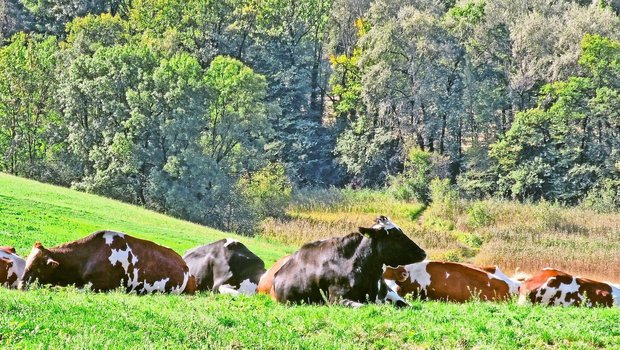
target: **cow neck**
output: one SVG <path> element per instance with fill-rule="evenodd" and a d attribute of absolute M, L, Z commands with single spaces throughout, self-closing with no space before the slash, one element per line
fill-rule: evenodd
<path fill-rule="evenodd" d="M 57 274 L 62 275 L 71 272 L 78 274 L 83 262 L 94 253 L 85 240 L 80 240 L 47 249 L 49 256 L 59 263 L 59 269 L 57 270 Z"/>
<path fill-rule="evenodd" d="M 360 234 L 361 239 L 360 239 L 355 251 L 353 265 L 355 267 L 366 274 L 371 277 L 377 276 L 377 278 L 381 276 L 383 264 L 382 259 L 378 256 L 379 252 L 377 245 L 376 239 L 372 239 Z"/>

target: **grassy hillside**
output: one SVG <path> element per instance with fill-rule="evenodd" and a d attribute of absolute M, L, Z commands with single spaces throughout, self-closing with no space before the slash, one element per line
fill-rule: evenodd
<path fill-rule="evenodd" d="M 560 348 L 620 348 L 620 314 L 617 309 L 553 308 L 534 306 L 516 306 L 514 302 L 495 304 L 474 302 L 461 304 L 412 301 L 412 307 L 398 310 L 390 306 L 366 306 L 356 311 L 336 306 L 286 306 L 277 304 L 264 296 L 234 298 L 206 293 L 193 296 L 152 295 L 140 297 L 119 292 L 100 294 L 72 288 L 35 289 L 25 292 L 0 289 L 0 348 L 231 348 L 290 349 L 427 348 L 432 349 L 455 348 L 469 349 Z M 36 240 L 51 245 L 78 238 L 92 231 L 105 228 L 120 230 L 167 245 L 181 252 L 190 247 L 231 235 L 107 199 L 0 174 L 0 244 L 14 245 L 25 255 Z M 444 241 L 417 227 L 427 227 L 420 221 L 420 206 L 395 202 L 386 197 L 360 192 L 354 201 L 330 211 L 322 205 L 296 205 L 288 222 L 270 222 L 281 229 L 279 235 L 267 230 L 269 240 L 238 237 L 269 264 L 282 255 L 291 251 L 298 241 L 339 234 L 362 223 L 370 222 L 378 213 L 386 213 L 398 220 L 435 254 L 441 253 L 440 245 L 460 240 L 447 230 Z M 276 239 L 289 242 L 290 246 L 273 243 Z"/>
<path fill-rule="evenodd" d="M 26 293 L 15 291 L 0 290 L 0 348 L 136 348 L 299 349 L 406 349 L 417 348 L 440 349 L 550 349 L 555 348 L 586 349 L 599 348 L 620 349 L 620 314 L 617 309 L 553 308 L 471 302 L 465 305 L 431 302 L 413 302 L 412 307 L 400 310 L 387 306 L 366 306 L 360 309 L 338 307 L 282 306 L 262 296 L 232 298 L 228 296 L 206 294 L 192 297 L 157 295 L 140 297 L 118 293 L 96 294 L 69 289 L 60 291 L 36 290 Z"/>
<path fill-rule="evenodd" d="M 140 238 L 147 239 L 169 247 L 181 254 L 187 249 L 228 237 L 235 237 L 245 244 L 269 265 L 282 256 L 291 252 L 292 248 L 279 244 L 270 243 L 265 240 L 238 236 L 180 220 L 113 200 L 68 189 L 44 184 L 0 173 L 0 245 L 8 245 L 15 246 L 19 254 L 27 255 L 34 243 L 38 241 L 49 247 L 85 236 L 95 230 L 108 229 L 122 231 Z"/>

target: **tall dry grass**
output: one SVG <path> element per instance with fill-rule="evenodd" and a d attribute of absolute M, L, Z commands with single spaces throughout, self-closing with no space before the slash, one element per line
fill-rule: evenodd
<path fill-rule="evenodd" d="M 288 219 L 269 219 L 263 222 L 263 237 L 299 247 L 303 243 L 335 236 L 341 236 L 357 230 L 357 226 L 371 226 L 377 215 L 389 215 L 408 235 L 428 252 L 431 259 L 468 262 L 482 265 L 497 264 L 508 273 L 524 272 L 533 273 L 545 267 L 558 268 L 574 274 L 605 281 L 620 282 L 620 214 L 600 214 L 580 208 L 566 208 L 546 203 L 524 204 L 510 201 L 490 200 L 474 202 L 459 201 L 450 205 L 444 203 L 440 206 L 432 205 L 425 212 L 420 204 L 397 201 L 386 194 L 374 191 L 354 191 L 325 190 L 304 193 L 302 198 L 297 198 L 288 211 Z"/>

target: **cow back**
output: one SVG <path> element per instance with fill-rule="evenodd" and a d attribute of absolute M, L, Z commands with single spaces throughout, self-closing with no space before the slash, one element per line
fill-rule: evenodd
<path fill-rule="evenodd" d="M 189 268 L 192 275 L 196 277 L 197 289 L 227 292 L 241 292 L 247 294 L 253 294 L 261 276 L 265 273 L 264 262 L 244 245 L 237 241 L 230 239 L 225 239 L 209 244 L 194 248 L 186 252 L 183 257 Z"/>
<path fill-rule="evenodd" d="M 540 271 L 522 283 L 520 290 L 520 304 L 528 300 L 533 303 L 539 303 L 544 305 L 563 306 L 576 306 L 584 304 L 588 306 L 612 306 L 617 303 L 613 287 L 607 283 L 574 276 L 562 271 L 554 269 L 547 268 Z"/>
<path fill-rule="evenodd" d="M 16 254 L 15 253 L 15 249 L 11 247 L 3 247 L 4 249 L 0 249 L 0 259 L 4 259 L 11 262 L 10 264 L 6 263 L 5 265 L 6 271 L 6 275 L 4 278 L 0 278 L 0 284 L 4 285 L 10 288 L 17 288 L 23 274 L 26 263 L 25 260 Z"/>
<path fill-rule="evenodd" d="M 402 296 L 410 294 L 414 297 L 419 297 L 423 299 L 463 302 L 478 298 L 482 300 L 493 301 L 505 300 L 510 298 L 509 286 L 506 282 L 487 272 L 477 268 L 463 264 L 448 262 L 427 261 L 402 267 L 408 273 L 393 269 L 387 269 L 384 277 L 401 276 L 401 281 L 395 281 L 398 286 L 398 293 Z"/>

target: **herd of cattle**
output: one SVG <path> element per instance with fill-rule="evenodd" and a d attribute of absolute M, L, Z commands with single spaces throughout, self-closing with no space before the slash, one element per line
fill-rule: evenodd
<path fill-rule="evenodd" d="M 516 281 L 507 276 L 495 266 L 481 267 L 465 264 L 424 260 L 427 254 L 385 216 L 380 216 L 372 227 L 360 227 L 358 232 L 306 244 L 294 253 L 280 259 L 267 272 L 262 260 L 240 242 L 228 239 L 191 249 L 182 257 L 171 249 L 118 232 L 100 231 L 78 240 L 51 248 L 36 243 L 26 260 L 18 256 L 12 247 L 0 247 L 0 283 L 10 288 L 26 289 L 35 281 L 44 285 L 89 287 L 97 291 L 107 291 L 123 287 L 128 292 L 143 294 L 155 292 L 192 294 L 202 290 L 231 294 L 267 293 L 275 300 L 285 303 L 336 303 L 356 307 L 368 302 L 379 303 L 390 302 L 399 307 L 408 306 L 403 297 L 408 295 L 425 300 L 437 300 L 463 302 L 477 298 L 488 301 L 503 301 L 519 294 L 519 301 L 555 305 L 620 306 L 620 286 L 573 276 L 557 270 L 548 268 L 527 279 Z"/>

